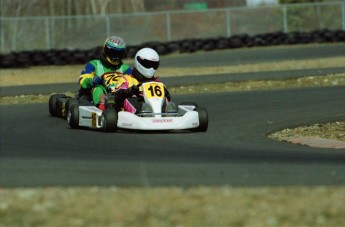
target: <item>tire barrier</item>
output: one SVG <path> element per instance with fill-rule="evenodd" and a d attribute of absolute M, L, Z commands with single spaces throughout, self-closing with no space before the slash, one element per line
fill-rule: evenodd
<path fill-rule="evenodd" d="M 179 53 L 192 53 L 196 51 L 210 51 L 224 49 L 265 46 L 286 45 L 317 43 L 330 43 L 345 42 L 345 31 L 341 30 L 329 31 L 331 30 L 319 30 L 311 32 L 297 32 L 287 33 L 279 32 L 255 35 L 256 36 L 250 36 L 246 34 L 240 35 L 235 35 L 228 38 L 222 37 L 217 38 L 193 39 L 186 39 L 177 41 L 165 42 L 147 42 L 140 45 L 132 46 L 128 46 L 127 51 L 127 58 L 133 58 L 138 50 L 143 47 L 150 47 L 156 50 L 161 55 L 165 55 L 178 52 Z M 73 50 L 63 49 L 59 50 L 55 49 L 45 51 L 39 50 L 16 52 L 12 52 L 8 54 L 0 54 L 0 68 L 23 68 L 33 66 L 58 65 L 63 65 L 86 64 L 90 59 L 98 58 L 101 52 L 101 46 L 90 49 L 84 50 L 77 49 Z"/>

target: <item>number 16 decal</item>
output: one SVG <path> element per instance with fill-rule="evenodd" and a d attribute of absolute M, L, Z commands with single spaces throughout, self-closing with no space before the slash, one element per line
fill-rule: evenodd
<path fill-rule="evenodd" d="M 164 96 L 164 87 L 162 83 L 150 83 L 148 84 L 144 84 L 144 88 L 145 92 L 147 98 L 160 97 Z"/>

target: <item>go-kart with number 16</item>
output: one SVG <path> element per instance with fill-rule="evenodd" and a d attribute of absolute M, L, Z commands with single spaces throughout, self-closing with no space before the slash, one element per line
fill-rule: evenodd
<path fill-rule="evenodd" d="M 147 130 L 189 130 L 205 132 L 208 127 L 208 114 L 206 109 L 198 106 L 196 103 L 190 102 L 185 102 L 178 105 L 172 102 L 167 103 L 164 92 L 164 85 L 160 82 L 147 82 L 140 85 L 143 92 L 143 96 L 137 98 L 142 100 L 140 111 L 133 113 L 117 107 L 115 101 L 116 100 L 114 95 L 108 94 L 106 100 L 106 107 L 103 111 L 92 105 L 84 105 L 81 103 L 75 103 L 69 106 L 66 115 L 68 123 L 71 128 L 87 127 L 88 128 L 100 129 L 106 132 L 114 132 L 120 129 Z"/>

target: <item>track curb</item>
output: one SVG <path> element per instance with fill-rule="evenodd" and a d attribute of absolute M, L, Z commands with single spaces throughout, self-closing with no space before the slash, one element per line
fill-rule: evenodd
<path fill-rule="evenodd" d="M 333 139 L 330 139 L 322 138 L 318 136 L 307 136 L 303 137 L 294 137 L 284 138 L 283 140 L 291 143 L 305 145 L 310 147 L 323 148 L 324 148 L 345 149 L 345 142 Z"/>

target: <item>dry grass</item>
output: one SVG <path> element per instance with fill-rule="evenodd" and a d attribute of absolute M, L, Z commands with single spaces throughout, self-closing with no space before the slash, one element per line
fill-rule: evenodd
<path fill-rule="evenodd" d="M 102 187 L 80 188 L 48 188 L 0 190 L 1 199 L 0 206 L 0 226 L 90 226 L 94 227 L 113 226 L 155 226 L 159 227 L 170 226 L 193 226 L 198 227 L 207 226 L 246 226 L 250 227 L 279 226 L 291 227 L 300 226 L 345 226 L 345 187 L 284 187 L 238 188 L 225 186 L 223 187 L 206 187 L 184 188 L 177 187 L 135 188 Z"/>
<path fill-rule="evenodd" d="M 326 123 L 322 123 L 311 125 L 307 125 L 301 126 L 294 128 L 288 128 L 278 132 L 272 133 L 269 137 L 276 140 L 283 141 L 287 139 L 285 138 L 308 136 L 317 136 L 323 138 L 329 139 L 333 139 L 345 142 L 345 122 L 341 122 L 337 121 L 335 122 Z"/>
<path fill-rule="evenodd" d="M 340 74 L 321 76 L 311 76 L 300 78 L 281 80 L 255 80 L 235 82 L 230 82 L 215 84 L 208 84 L 181 86 L 174 86 L 168 88 L 172 94 L 182 94 L 199 93 L 230 92 L 243 91 L 264 90 L 283 89 L 292 88 L 315 87 L 337 86 L 345 85 L 345 73 Z M 23 95 L 11 97 L 0 97 L 0 105 L 9 104 L 39 103 L 47 103 L 50 95 L 44 94 L 38 95 Z M 74 93 L 66 93 L 66 95 L 74 96 Z"/>
<path fill-rule="evenodd" d="M 337 57 L 333 58 L 297 61 L 284 61 L 272 63 L 245 64 L 243 65 L 218 67 L 178 68 L 160 68 L 156 75 L 163 77 L 170 76 L 201 75 L 205 75 L 214 74 L 215 76 L 220 73 L 240 73 L 249 72 L 272 71 L 283 70 L 302 69 L 313 68 L 344 67 L 345 57 Z M 74 65 L 72 66 L 50 66 L 34 67 L 26 69 L 0 69 L 0 86 L 8 86 L 29 85 L 36 84 L 59 83 L 72 83 L 77 82 L 81 71 L 84 66 L 82 65 Z M 126 63 L 131 64 L 131 61 Z"/>
<path fill-rule="evenodd" d="M 142 188 L 92 187 L 80 188 L 76 187 L 66 188 L 29 188 L 25 189 L 17 188 L 10 189 L 0 188 L 0 227 L 26 226 L 162 226 L 249 226 L 253 227 L 270 226 L 345 226 L 345 186 L 337 187 L 277 187 L 237 188 L 229 186 L 222 187 L 196 187 L 188 188 L 172 187 Z M 292 87 L 345 85 L 345 74 L 317 77 L 309 77 L 280 81 L 275 80 L 239 82 L 234 83 L 216 84 L 208 86 L 184 86 L 171 88 L 172 94 L 220 91 L 229 91 L 263 89 L 274 89 Z M 232 66 L 216 69 L 211 67 L 190 69 L 160 69 L 161 76 L 199 75 L 214 73 L 229 73 L 292 69 L 335 67 L 343 66 L 344 58 L 333 58 L 302 61 L 286 61 L 273 64 L 261 64 Z M 19 69 L 1 70 L 0 82 L 1 86 L 32 84 L 75 82 L 83 66 L 72 66 L 64 67 L 50 66 L 48 67 L 36 67 L 23 70 Z M 340 138 L 345 134 L 335 128 L 344 123 L 337 123 L 338 125 L 333 124 L 297 128 L 294 132 L 292 128 L 280 133 L 310 133 L 314 131 Z M 32 102 L 47 102 L 48 95 L 34 96 L 1 97 L 1 104 Z"/>

